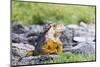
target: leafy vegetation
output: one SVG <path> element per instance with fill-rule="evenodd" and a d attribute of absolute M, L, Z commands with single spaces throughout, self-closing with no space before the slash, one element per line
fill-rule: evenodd
<path fill-rule="evenodd" d="M 47 3 L 49 4 L 45 3 L 39 3 L 25 2 L 13 1 L 12 4 L 12 22 L 20 23 L 23 24 L 27 25 L 32 24 L 42 24 L 48 22 L 46 21 L 60 22 L 64 22 L 68 24 L 77 23 L 81 21 L 83 21 L 87 23 L 95 22 L 95 6 L 88 6 L 72 5 L 57 4 L 53 4 Z"/>
<path fill-rule="evenodd" d="M 78 62 L 91 61 L 95 61 L 95 56 L 90 55 L 92 56 L 84 56 L 80 54 L 70 53 L 64 53 L 60 55 L 58 55 L 58 57 L 54 60 L 55 61 L 51 60 L 44 62 L 44 64 L 47 63 L 45 64 L 50 63 L 59 63 L 72 62 Z"/>

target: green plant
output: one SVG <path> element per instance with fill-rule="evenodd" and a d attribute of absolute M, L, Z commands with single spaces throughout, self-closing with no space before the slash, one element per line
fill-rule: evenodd
<path fill-rule="evenodd" d="M 13 1 L 12 4 L 12 22 L 15 22 L 27 25 L 34 24 L 42 24 L 48 22 L 46 21 L 60 22 L 58 21 L 64 22 L 68 24 L 75 24 L 79 22 L 79 21 L 83 21 L 87 23 L 90 23 L 95 22 L 95 6 L 87 6 L 73 5 L 69 5 L 57 4 L 43 3 L 39 3 L 25 2 Z"/>
<path fill-rule="evenodd" d="M 80 54 L 70 53 L 65 53 L 58 55 L 58 56 L 54 61 L 52 60 L 51 59 L 45 62 L 44 61 L 44 65 L 46 63 L 59 63 L 72 62 L 78 62 L 91 61 L 95 61 L 95 56 L 91 55 L 92 56 L 84 56 Z"/>

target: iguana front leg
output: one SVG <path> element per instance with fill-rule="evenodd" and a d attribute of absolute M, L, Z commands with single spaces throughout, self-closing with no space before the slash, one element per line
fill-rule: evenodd
<path fill-rule="evenodd" d="M 61 54 L 63 50 L 62 45 L 60 43 L 57 47 L 57 50 L 58 54 Z"/>

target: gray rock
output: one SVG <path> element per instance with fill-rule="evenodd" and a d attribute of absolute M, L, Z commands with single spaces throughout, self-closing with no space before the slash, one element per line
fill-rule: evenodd
<path fill-rule="evenodd" d="M 34 33 L 37 33 L 44 32 L 44 29 L 42 25 L 33 25 L 29 26 L 29 28 L 31 30 L 28 30 Z"/>
<path fill-rule="evenodd" d="M 43 55 L 39 56 L 34 56 L 26 57 L 22 58 L 20 62 L 18 62 L 18 65 L 24 65 L 37 64 L 44 64 L 45 61 L 55 60 L 57 56 L 58 55 Z"/>
<path fill-rule="evenodd" d="M 60 38 L 63 44 L 64 49 L 66 46 L 67 48 L 70 47 L 68 48 L 72 47 L 72 37 L 73 35 L 71 29 L 70 31 L 68 27 L 67 29 L 67 25 L 66 28 L 64 32 L 62 34 Z"/>
<path fill-rule="evenodd" d="M 79 53 L 85 56 L 90 55 L 95 55 L 95 43 L 79 43 L 75 48 L 70 51 L 73 53 Z"/>
<path fill-rule="evenodd" d="M 23 57 L 20 61 L 19 63 L 18 61 L 18 65 L 28 65 L 32 63 L 30 63 L 33 57 Z"/>
<path fill-rule="evenodd" d="M 11 39 L 13 43 L 20 43 L 19 35 L 14 33 L 11 33 Z"/>
<path fill-rule="evenodd" d="M 18 65 L 18 61 L 20 57 L 11 55 L 11 65 Z"/>
<path fill-rule="evenodd" d="M 16 56 L 23 57 L 25 57 L 28 51 L 36 49 L 35 48 L 35 47 L 31 45 L 27 44 L 19 43 L 12 43 L 12 54 Z"/>
<path fill-rule="evenodd" d="M 12 33 L 11 35 L 12 43 L 23 43 L 28 44 L 28 38 L 26 38 L 24 34 L 20 34 Z"/>
<path fill-rule="evenodd" d="M 84 27 L 82 28 L 87 28 L 88 25 L 85 23 L 81 21 L 79 24 L 79 26 Z"/>
<path fill-rule="evenodd" d="M 37 43 L 38 36 L 30 36 L 32 37 L 28 37 L 28 43 L 34 46 L 38 44 Z"/>
<path fill-rule="evenodd" d="M 12 28 L 11 29 L 13 33 L 20 34 L 27 32 L 29 29 L 29 28 L 20 24 L 12 24 Z"/>
<path fill-rule="evenodd" d="M 24 65 L 29 63 L 27 62 L 26 60 L 24 64 L 24 60 L 22 64 L 21 61 L 27 54 L 30 50 L 34 50 L 36 48 L 33 46 L 28 44 L 18 43 L 12 43 L 12 48 L 11 46 L 12 50 L 10 51 L 12 51 L 11 55 L 12 55 L 11 61 L 12 59 L 12 65 L 21 65 L 25 64 Z"/>
<path fill-rule="evenodd" d="M 88 43 L 89 42 L 94 42 L 92 41 L 96 38 L 92 37 L 86 36 L 88 37 L 84 36 L 86 37 L 81 36 L 83 37 L 75 37 L 72 39 L 78 42 L 84 42 Z"/>

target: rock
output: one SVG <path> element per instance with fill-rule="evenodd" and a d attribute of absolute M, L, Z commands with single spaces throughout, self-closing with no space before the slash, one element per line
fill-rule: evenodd
<path fill-rule="evenodd" d="M 92 55 L 90 54 L 95 55 L 95 26 L 94 28 L 95 25 L 92 26 L 84 23 L 82 22 L 78 25 L 68 25 L 68 28 L 73 31 L 72 34 L 73 32 L 72 42 L 73 44 L 75 40 L 77 43 L 76 45 L 71 48 L 75 47 L 74 48 L 76 49 L 72 49 L 71 52 L 75 53 L 79 53 L 83 55 Z"/>
<path fill-rule="evenodd" d="M 57 57 L 57 55 L 39 55 L 41 56 L 36 56 L 24 57 L 19 61 L 19 57 L 17 60 L 15 57 L 12 59 L 12 65 L 26 65 L 39 64 L 45 64 L 45 62 L 47 62 L 48 60 L 48 62 L 52 60 L 52 61 L 56 61 L 55 60 Z"/>
<path fill-rule="evenodd" d="M 19 37 L 20 43 L 28 44 L 28 38 L 24 35 L 26 34 L 19 34 Z"/>
<path fill-rule="evenodd" d="M 12 28 L 12 32 L 17 34 L 21 34 L 27 32 L 29 29 L 26 27 L 20 24 L 13 24 L 11 30 Z"/>
<path fill-rule="evenodd" d="M 38 40 L 37 42 L 38 36 L 30 36 L 32 37 L 28 37 L 28 43 L 34 46 L 37 45 Z"/>
<path fill-rule="evenodd" d="M 37 33 L 44 32 L 43 26 L 41 25 L 33 25 L 29 26 L 29 28 L 31 30 L 28 30 L 34 33 Z"/>
<path fill-rule="evenodd" d="M 75 29 L 79 29 L 79 26 L 77 25 L 72 24 L 67 26 L 69 27 L 67 28 Z"/>
<path fill-rule="evenodd" d="M 88 27 L 89 36 L 93 37 L 97 37 L 95 36 L 96 34 L 95 24 L 89 24 Z"/>
<path fill-rule="evenodd" d="M 95 25 L 93 24 L 87 24 L 83 22 L 79 22 L 81 23 L 78 25 L 68 25 L 69 29 L 73 31 L 73 40 L 79 42 L 93 42 L 95 39 Z"/>
<path fill-rule="evenodd" d="M 38 37 L 38 36 L 33 35 L 35 36 L 31 35 L 26 36 L 26 34 L 20 34 L 12 33 L 11 36 L 12 43 L 21 43 L 28 44 L 35 45 L 36 41 Z"/>
<path fill-rule="evenodd" d="M 12 61 L 12 65 L 20 65 L 23 63 L 20 64 L 20 62 L 25 56 L 26 58 L 27 53 L 31 50 L 34 50 L 36 48 L 33 46 L 28 44 L 18 43 L 12 43 L 12 48 L 11 46 L 12 51 L 11 49 L 12 53 L 11 52 L 12 59 L 11 57 Z M 25 62 L 25 64 L 27 63 L 29 62 Z"/>
<path fill-rule="evenodd" d="M 28 52 L 28 51 L 36 49 L 35 48 L 35 47 L 31 45 L 27 44 L 19 43 L 12 43 L 12 54 L 15 55 L 19 56 L 20 57 L 25 57 Z"/>
<path fill-rule="evenodd" d="M 27 38 L 33 36 L 39 36 L 40 34 L 40 32 L 37 33 L 31 30 L 29 32 L 25 33 L 25 35 Z"/>
<path fill-rule="evenodd" d="M 20 57 L 11 55 L 11 62 L 12 60 L 11 65 L 18 65 L 18 62 Z"/>
<path fill-rule="evenodd" d="M 25 57 L 21 59 L 19 63 L 18 61 L 18 65 L 27 65 L 31 64 L 31 59 L 32 61 L 33 57 Z"/>
<path fill-rule="evenodd" d="M 84 27 L 82 28 L 87 28 L 88 25 L 85 23 L 81 21 L 79 24 L 79 26 Z"/>
<path fill-rule="evenodd" d="M 20 43 L 20 40 L 18 34 L 12 33 L 11 32 L 11 37 L 12 43 Z"/>
<path fill-rule="evenodd" d="M 12 33 L 11 36 L 12 42 L 15 43 L 21 43 L 28 44 L 28 40 L 25 36 L 24 34 L 20 34 Z"/>
<path fill-rule="evenodd" d="M 72 37 L 73 35 L 71 30 L 68 30 L 70 29 L 66 27 L 65 31 L 63 32 L 60 38 L 62 43 L 63 43 L 63 44 L 64 49 L 66 46 L 67 48 L 70 47 L 68 48 L 72 47 Z"/>
<path fill-rule="evenodd" d="M 94 38 L 95 37 L 87 37 L 89 36 L 85 37 L 87 36 L 83 37 L 84 36 L 80 37 L 74 37 L 73 40 L 79 42 L 87 42 L 87 43 L 89 42 L 93 42 Z"/>
<path fill-rule="evenodd" d="M 25 65 L 38 64 L 44 64 L 44 62 L 52 60 L 54 61 L 56 59 L 57 55 L 42 55 L 40 56 L 36 56 L 24 57 L 19 61 L 16 61 L 16 63 L 13 62 L 13 65 L 17 65 L 15 64 L 20 65 Z"/>
<path fill-rule="evenodd" d="M 94 55 L 95 57 L 95 43 L 79 43 L 75 48 L 70 51 L 70 52 L 74 53 L 78 53 L 84 55 L 85 56 L 90 55 Z M 77 48 L 77 46 L 78 46 L 78 47 Z"/>
<path fill-rule="evenodd" d="M 68 27 L 72 32 L 73 30 L 73 35 L 76 36 L 86 36 L 87 32 L 88 31 L 84 28 L 77 25 L 68 25 Z"/>

